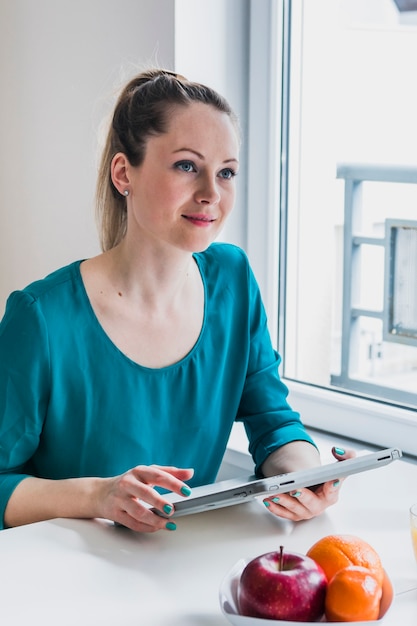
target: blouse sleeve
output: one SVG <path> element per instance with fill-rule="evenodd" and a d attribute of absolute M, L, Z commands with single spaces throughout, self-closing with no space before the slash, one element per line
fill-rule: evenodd
<path fill-rule="evenodd" d="M 287 400 L 288 390 L 280 378 L 278 370 L 281 360 L 279 354 L 273 349 L 267 324 L 267 318 L 257 283 L 252 271 L 248 267 L 249 300 L 250 312 L 250 340 L 248 369 L 237 420 L 243 422 L 249 441 L 249 450 L 254 460 L 256 473 L 260 476 L 262 464 L 271 453 L 278 448 L 292 441 L 303 440 L 315 445 L 302 423 L 299 414 L 292 409 Z"/>
<path fill-rule="evenodd" d="M 13 292 L 8 299 L 4 316 L 0 324 L 0 529 L 4 527 L 4 512 L 11 494 L 19 482 L 27 476 L 25 467 L 37 448 L 48 401 L 48 391 L 50 378 L 47 335 L 44 321 L 35 300 L 27 292 Z"/>

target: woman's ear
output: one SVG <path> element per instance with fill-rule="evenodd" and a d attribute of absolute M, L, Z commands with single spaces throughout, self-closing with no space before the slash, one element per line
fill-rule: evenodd
<path fill-rule="evenodd" d="M 113 184 L 118 191 L 122 195 L 127 196 L 129 192 L 129 172 L 128 172 L 130 164 L 125 154 L 120 152 L 113 157 L 111 164 L 111 177 Z"/>

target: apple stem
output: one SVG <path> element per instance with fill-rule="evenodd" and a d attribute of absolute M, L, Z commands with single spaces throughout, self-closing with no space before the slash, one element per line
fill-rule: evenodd
<path fill-rule="evenodd" d="M 280 548 L 279 569 L 279 571 L 282 571 L 283 567 L 283 556 L 284 546 L 281 545 Z"/>

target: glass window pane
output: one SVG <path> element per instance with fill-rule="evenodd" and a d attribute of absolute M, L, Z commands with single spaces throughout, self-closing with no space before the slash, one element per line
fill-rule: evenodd
<path fill-rule="evenodd" d="M 385 340 L 383 329 L 386 301 L 384 289 L 388 244 L 386 234 L 386 220 L 417 220 L 417 94 L 413 79 L 417 54 L 417 11 L 400 12 L 394 0 L 317 0 L 292 3 L 287 208 L 285 327 L 283 334 L 284 377 L 320 386 L 344 390 L 409 406 L 417 406 L 417 346 Z M 404 260 L 410 284 L 417 284 L 416 262 Z M 414 315 L 417 305 L 415 299 L 417 289 L 407 299 L 409 317 Z"/>

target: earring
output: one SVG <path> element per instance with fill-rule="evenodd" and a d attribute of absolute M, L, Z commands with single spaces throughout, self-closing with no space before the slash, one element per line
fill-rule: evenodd
<path fill-rule="evenodd" d="M 123 194 L 126 198 L 129 194 L 129 190 L 127 188 L 126 190 L 124 190 Z"/>

